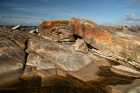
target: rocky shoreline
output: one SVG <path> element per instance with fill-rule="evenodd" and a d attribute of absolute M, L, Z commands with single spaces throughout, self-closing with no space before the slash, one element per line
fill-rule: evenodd
<path fill-rule="evenodd" d="M 69 93 L 73 92 L 78 93 L 139 93 L 140 91 L 140 37 L 139 39 L 140 33 L 139 28 L 135 29 L 135 31 L 129 31 L 130 27 L 116 26 L 111 27 L 98 25 L 88 20 L 82 19 L 71 18 L 71 20 L 64 20 L 44 21 L 36 28 L 23 28 L 19 27 L 12 29 L 12 27 L 0 27 L 0 92 L 7 92 L 12 91 L 16 93 L 20 91 L 20 92 L 24 93 L 29 91 L 36 92 L 40 93 L 48 91 L 54 93 L 59 93 L 60 90 L 63 93 Z M 49 90 L 50 87 L 53 90 Z"/>

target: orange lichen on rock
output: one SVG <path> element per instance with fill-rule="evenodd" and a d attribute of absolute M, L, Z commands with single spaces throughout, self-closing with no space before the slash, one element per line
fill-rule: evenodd
<path fill-rule="evenodd" d="M 75 16 L 74 18 L 73 16 L 70 20 L 71 22 L 76 20 Z"/>
<path fill-rule="evenodd" d="M 14 40 L 14 37 L 11 37 L 11 40 Z"/>
<path fill-rule="evenodd" d="M 55 24 L 62 23 L 68 23 L 70 21 L 66 20 L 54 20 L 50 21 L 43 21 L 38 27 L 40 34 L 41 35 L 45 36 L 49 36 L 50 34 L 50 30 Z"/>
<path fill-rule="evenodd" d="M 0 32 L 0 36 L 3 36 L 4 34 Z"/>
<path fill-rule="evenodd" d="M 18 44 L 18 45 L 21 49 L 25 49 L 27 47 L 24 45 Z"/>
<path fill-rule="evenodd" d="M 92 40 L 98 42 L 110 42 L 110 40 L 112 37 L 113 36 L 106 31 L 106 32 L 102 29 L 106 29 L 108 27 L 102 27 L 102 28 L 98 26 L 93 22 L 88 20 L 82 19 L 77 19 L 73 22 L 74 26 L 73 29 L 74 27 L 74 34 L 78 35 L 86 39 L 87 41 L 89 38 L 92 43 L 91 39 Z"/>
<path fill-rule="evenodd" d="M 51 21 L 44 21 L 42 22 L 43 26 L 47 28 L 48 29 L 49 29 L 54 26 L 54 25 L 59 23 L 62 22 L 68 22 L 68 20 L 53 20 Z"/>

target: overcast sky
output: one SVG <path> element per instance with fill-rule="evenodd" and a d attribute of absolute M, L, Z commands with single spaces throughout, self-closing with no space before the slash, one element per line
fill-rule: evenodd
<path fill-rule="evenodd" d="M 71 17 L 81 18 L 93 21 L 94 22 L 97 24 L 102 25 L 125 25 L 129 26 L 136 25 L 140 25 L 140 0 L 1 0 L 0 3 L 0 25 L 17 25 L 19 24 L 25 26 L 36 26 L 40 24 L 43 20 L 70 20 Z"/>

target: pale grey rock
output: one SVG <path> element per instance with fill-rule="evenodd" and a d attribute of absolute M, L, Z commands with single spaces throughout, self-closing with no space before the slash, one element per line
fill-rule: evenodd
<path fill-rule="evenodd" d="M 20 27 L 20 25 L 18 25 L 12 28 L 14 30 Z"/>
<path fill-rule="evenodd" d="M 62 44 L 48 40 L 44 41 L 33 40 L 29 40 L 28 45 L 28 47 L 26 51 L 29 53 L 32 52 L 38 53 L 41 56 L 53 63 L 57 65 L 58 67 L 64 69 L 62 70 L 71 71 L 76 71 L 89 64 L 90 62 L 91 64 L 91 61 L 87 56 L 82 53 L 75 52 L 73 48 L 67 45 L 63 44 Z"/>
<path fill-rule="evenodd" d="M 85 40 L 79 39 L 76 40 L 75 49 L 76 51 L 86 53 L 88 52 L 88 48 L 86 43 L 83 41 Z"/>
<path fill-rule="evenodd" d="M 127 91 L 126 93 L 140 93 L 140 86 L 139 86 L 132 88 Z"/>
<path fill-rule="evenodd" d="M 140 79 L 135 79 L 131 84 L 127 84 L 113 85 L 109 85 L 107 86 L 111 88 L 108 89 L 111 89 L 109 93 L 139 93 L 140 91 L 140 86 L 139 88 L 140 84 Z"/>
<path fill-rule="evenodd" d="M 140 77 L 140 72 L 136 70 L 129 67 L 127 67 L 122 65 L 118 65 L 116 66 L 112 66 L 110 70 L 115 73 L 125 76 L 134 77 Z"/>
<path fill-rule="evenodd" d="M 35 76 L 39 76 L 43 77 L 47 75 L 49 71 L 50 70 L 55 69 L 55 65 L 42 57 L 36 53 L 30 53 L 27 58 L 26 66 L 23 74 L 21 77 L 23 79 L 28 79 Z M 44 73 L 45 72 L 45 74 L 41 74 Z"/>
<path fill-rule="evenodd" d="M 17 80 L 18 80 L 21 75 L 23 71 L 23 69 L 25 62 L 25 52 L 16 45 L 11 41 L 5 38 L 0 38 L 0 87 L 5 87 L 11 84 Z"/>

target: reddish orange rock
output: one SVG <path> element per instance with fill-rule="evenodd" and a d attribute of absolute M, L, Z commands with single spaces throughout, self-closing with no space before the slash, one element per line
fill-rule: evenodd
<path fill-rule="evenodd" d="M 73 26 L 74 34 L 78 35 L 84 38 L 87 43 L 93 43 L 94 41 L 97 42 L 109 42 L 109 41 L 112 37 L 112 35 L 111 35 L 106 31 L 103 30 L 99 27 L 96 26 L 98 25 L 93 22 L 88 20 L 82 19 L 75 19 L 74 23 L 72 20 L 71 24 L 73 24 Z M 105 27 L 104 28 L 105 30 Z"/>
<path fill-rule="evenodd" d="M 71 21 L 75 21 L 76 19 L 77 18 L 73 17 L 69 20 Z"/>
<path fill-rule="evenodd" d="M 126 33 L 127 29 L 123 29 L 125 28 L 122 26 L 115 26 L 109 27 L 111 26 L 106 26 L 98 25 L 91 21 L 83 19 L 77 19 L 74 17 L 73 16 L 70 20 L 69 25 L 70 33 L 71 35 L 83 38 L 84 41 L 89 44 L 95 48 L 96 48 L 103 51 L 108 51 L 115 54 L 119 55 L 127 59 L 127 58 L 131 57 L 132 59 L 140 62 L 140 51 L 139 49 L 140 45 L 139 36 L 133 33 Z M 56 31 L 51 31 L 50 27 L 51 28 L 56 24 L 60 22 L 62 22 L 65 20 L 56 20 L 54 21 L 43 21 L 41 25 L 39 25 L 39 30 L 41 35 L 48 36 L 53 36 L 55 39 L 56 37 L 60 38 L 59 36 L 63 37 L 60 35 L 57 36 L 57 33 L 51 33 Z M 66 29 L 65 31 L 67 31 Z"/>
<path fill-rule="evenodd" d="M 50 32 L 51 34 L 50 30 L 54 25 L 59 23 L 62 22 L 68 22 L 68 20 L 54 20 L 50 21 L 43 21 L 38 27 L 40 34 L 44 36 L 50 36 Z"/>
<path fill-rule="evenodd" d="M 131 57 L 132 59 L 140 62 L 140 56 L 139 58 L 140 53 L 139 46 L 140 48 L 140 43 L 139 39 L 135 39 L 134 37 L 140 38 L 139 37 L 132 33 L 130 34 L 126 34 L 123 28 L 123 26 L 116 26 L 112 27 L 99 25 L 95 24 L 94 22 L 83 19 L 74 19 L 76 20 L 72 20 L 70 23 L 72 27 L 71 27 L 73 31 L 73 34 L 77 35 L 82 37 L 85 42 L 93 46 L 93 47 L 103 51 L 108 51 L 115 54 L 119 55 L 127 59 L 127 58 Z M 131 36 L 133 37 L 130 37 Z"/>

